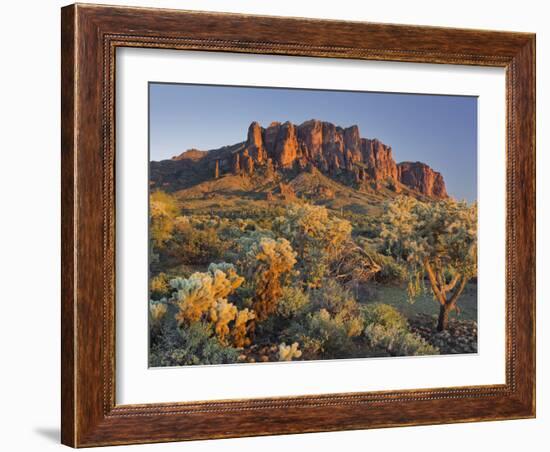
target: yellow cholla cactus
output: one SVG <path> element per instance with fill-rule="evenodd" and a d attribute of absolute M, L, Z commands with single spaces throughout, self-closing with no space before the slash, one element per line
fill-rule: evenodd
<path fill-rule="evenodd" d="M 291 271 L 296 263 L 296 254 L 287 240 L 282 238 L 275 240 L 269 237 L 260 237 L 247 244 L 248 247 L 246 255 L 250 276 L 253 279 L 255 287 L 255 294 L 253 307 L 258 321 L 263 321 L 276 311 L 278 301 L 282 293 L 282 278 Z"/>
<path fill-rule="evenodd" d="M 167 312 L 167 305 L 164 303 L 150 303 L 149 309 L 150 309 L 151 318 L 153 322 L 158 324 Z"/>
<path fill-rule="evenodd" d="M 230 332 L 228 325 L 237 315 L 237 307 L 225 299 L 219 299 L 216 303 L 210 310 L 210 320 L 214 327 L 215 333 L 216 335 L 222 343 L 226 343 L 226 337 Z"/>
<path fill-rule="evenodd" d="M 242 347 L 249 344 L 250 340 L 246 337 L 249 327 L 246 323 L 255 318 L 254 312 L 247 309 L 239 311 L 236 306 L 228 301 L 227 297 L 233 293 L 244 282 L 244 278 L 238 275 L 233 265 L 225 263 L 210 264 L 208 271 L 203 273 L 199 272 L 192 274 L 188 279 L 178 278 L 170 281 L 171 286 L 177 290 L 173 299 L 179 310 L 175 317 L 180 326 L 184 324 L 188 325 L 197 321 L 204 321 L 210 323 L 213 327 L 214 333 L 223 344 L 227 344 L 230 336 L 235 346 Z M 231 321 L 235 323 L 230 326 Z"/>
<path fill-rule="evenodd" d="M 302 352 L 299 349 L 299 345 L 296 341 L 293 344 L 288 346 L 284 343 L 280 344 L 278 353 L 279 361 L 290 361 L 294 358 L 298 358 L 302 356 Z"/>
<path fill-rule="evenodd" d="M 235 322 L 232 330 L 233 344 L 237 347 L 244 347 L 250 344 L 250 340 L 247 336 L 249 322 L 255 318 L 255 313 L 247 308 L 239 311 L 235 319 Z"/>
<path fill-rule="evenodd" d="M 232 293 L 244 282 L 244 278 L 240 277 L 232 265 L 224 263 L 220 264 L 211 264 L 207 272 L 203 273 L 198 272 L 193 274 L 188 279 L 176 278 L 170 282 L 173 288 L 177 289 L 175 296 L 175 302 L 179 308 L 179 312 L 176 315 L 176 319 L 180 324 L 186 321 L 191 322 L 197 321 L 215 309 L 219 300 L 224 299 Z"/>

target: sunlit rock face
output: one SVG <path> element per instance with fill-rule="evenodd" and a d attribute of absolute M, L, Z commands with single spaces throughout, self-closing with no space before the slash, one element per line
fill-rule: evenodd
<path fill-rule="evenodd" d="M 441 199 L 448 197 L 444 180 L 442 175 L 432 169 L 427 165 L 421 162 L 403 162 L 398 164 L 398 173 L 400 182 L 410 188 L 432 198 Z"/>
<path fill-rule="evenodd" d="M 430 198 L 441 199 L 448 197 L 443 176 L 422 162 L 404 162 L 397 164 L 394 159 L 391 147 L 375 138 L 371 139 L 362 137 L 357 124 L 344 128 L 329 122 L 312 119 L 297 125 L 290 122 L 273 122 L 265 127 L 255 121 L 250 124 L 245 141 L 232 145 L 209 151 L 193 149 L 186 151 L 169 161 L 152 162 L 153 181 L 158 174 L 164 183 L 171 184 L 178 181 L 178 174 L 189 169 L 194 163 L 198 178 L 202 167 L 207 168 L 204 173 L 218 178 L 225 173 L 252 177 L 259 169 L 263 169 L 263 173 L 269 179 L 278 171 L 311 171 L 315 169 L 331 177 L 338 177 L 340 181 L 359 187 L 368 185 L 376 190 L 386 187 L 399 194 L 404 187 Z"/>

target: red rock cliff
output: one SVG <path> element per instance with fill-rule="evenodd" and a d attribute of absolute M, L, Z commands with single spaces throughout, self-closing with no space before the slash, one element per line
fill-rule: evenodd
<path fill-rule="evenodd" d="M 358 184 L 371 181 L 375 187 L 390 186 L 399 191 L 402 184 L 424 195 L 440 199 L 447 197 L 444 180 L 440 173 L 434 171 L 426 164 L 419 162 L 405 162 L 398 165 L 394 160 L 391 147 L 376 139 L 361 138 L 357 125 L 346 128 L 339 127 L 331 123 L 313 119 L 296 126 L 289 122 L 273 122 L 265 129 L 256 122 L 250 124 L 245 145 L 232 156 L 230 172 L 253 174 L 256 168 L 267 165 L 276 170 L 304 169 L 314 167 L 327 174 L 333 175 L 350 174 L 349 179 Z"/>
<path fill-rule="evenodd" d="M 448 197 L 444 180 L 441 174 L 432 169 L 424 163 L 420 162 L 402 162 L 397 165 L 400 182 L 412 189 L 432 198 L 441 199 Z"/>

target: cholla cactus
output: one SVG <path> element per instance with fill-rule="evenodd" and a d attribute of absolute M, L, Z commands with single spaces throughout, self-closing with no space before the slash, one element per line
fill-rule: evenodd
<path fill-rule="evenodd" d="M 168 281 L 165 273 L 161 273 L 151 278 L 150 283 L 150 288 L 151 298 L 158 299 L 163 298 L 161 297 L 166 296 L 169 289 Z"/>
<path fill-rule="evenodd" d="M 222 343 L 226 343 L 226 338 L 230 332 L 228 324 L 236 318 L 238 310 L 232 303 L 230 303 L 225 299 L 219 299 L 214 306 L 211 307 L 209 312 L 210 320 L 214 325 L 215 334 Z"/>
<path fill-rule="evenodd" d="M 182 231 L 190 227 L 191 227 L 191 221 L 189 217 L 187 216 L 177 216 L 174 220 L 174 228 L 179 231 Z"/>
<path fill-rule="evenodd" d="M 259 321 L 263 321 L 270 315 L 276 311 L 278 301 L 282 293 L 282 288 L 281 279 L 292 270 L 296 262 L 296 254 L 287 240 L 282 238 L 275 240 L 271 238 L 259 236 L 254 240 L 248 240 L 244 246 L 247 246 L 244 257 L 245 265 L 255 286 L 255 292 L 253 308 Z"/>
<path fill-rule="evenodd" d="M 253 243 L 247 254 L 252 258 L 259 262 L 259 267 L 270 268 L 276 267 L 280 273 L 284 273 L 290 271 L 296 263 L 296 254 L 293 250 L 289 242 L 285 239 L 279 239 L 275 240 L 267 237 L 262 237 L 261 239 Z"/>
<path fill-rule="evenodd" d="M 255 313 L 246 308 L 238 312 L 233 326 L 232 333 L 232 340 L 233 344 L 237 347 L 244 347 L 250 344 L 250 340 L 247 336 L 251 326 L 251 322 L 255 317 Z"/>
<path fill-rule="evenodd" d="M 279 218 L 278 223 L 283 233 L 288 237 L 299 240 L 305 239 L 307 241 L 315 240 L 325 248 L 336 247 L 343 241 L 350 237 L 352 228 L 349 221 L 340 219 L 335 217 L 330 217 L 328 211 L 325 207 L 308 204 L 302 205 L 292 205 L 287 211 L 284 218 Z"/>
<path fill-rule="evenodd" d="M 381 219 L 381 236 L 385 242 L 386 250 L 395 256 L 408 270 L 410 283 L 408 289 L 408 293 L 411 300 L 417 296 L 422 287 L 425 274 L 428 278 L 434 297 L 440 304 L 440 314 L 438 330 L 447 329 L 448 313 L 456 307 L 457 301 L 469 279 L 477 274 L 477 204 L 470 205 L 450 199 L 436 202 L 424 203 L 410 197 L 400 197 L 385 205 L 385 212 Z"/>
<path fill-rule="evenodd" d="M 302 353 L 299 349 L 299 343 L 295 342 L 291 345 L 286 346 L 286 342 L 279 345 L 278 356 L 279 361 L 292 361 L 292 359 L 301 357 Z"/>
<path fill-rule="evenodd" d="M 247 323 L 254 318 L 254 313 L 246 309 L 238 312 L 237 307 L 228 301 L 227 297 L 235 291 L 244 282 L 244 278 L 238 275 L 233 265 L 225 263 L 211 264 L 206 273 L 194 273 L 188 279 L 177 278 L 170 281 L 171 286 L 177 290 L 172 301 L 178 306 L 179 310 L 175 317 L 179 325 L 189 324 L 202 320 L 211 324 L 215 334 L 223 344 L 227 344 L 230 336 L 237 347 L 242 347 L 248 342 L 246 335 L 248 331 Z M 233 333 L 230 326 L 230 322 L 234 322 Z"/>
<path fill-rule="evenodd" d="M 208 268 L 208 272 L 213 273 L 213 275 L 216 271 L 220 271 L 226 274 L 229 280 L 233 283 L 238 280 L 242 283 L 244 279 L 238 275 L 234 265 L 229 263 L 222 262 L 220 263 L 211 263 Z"/>
<path fill-rule="evenodd" d="M 312 287 L 318 287 L 328 268 L 328 262 L 340 253 L 343 244 L 351 240 L 352 227 L 349 221 L 329 216 L 328 210 L 322 206 L 316 206 L 308 204 L 300 205 L 295 204 L 288 208 L 285 216 L 277 219 L 275 226 L 280 232 L 285 237 L 292 243 L 303 266 L 303 273 L 308 284 Z"/>
<path fill-rule="evenodd" d="M 151 301 L 149 305 L 150 316 L 151 320 L 154 324 L 159 324 L 162 319 L 163 318 L 167 311 L 167 305 L 164 303 Z"/>
<path fill-rule="evenodd" d="M 198 321 L 213 308 L 217 305 L 218 300 L 227 298 L 236 289 L 244 282 L 244 278 L 237 275 L 235 268 L 230 264 L 211 264 L 207 273 L 194 273 L 188 279 L 181 278 L 177 278 L 170 281 L 170 285 L 178 291 L 174 294 L 174 301 L 179 306 L 179 311 L 176 317 L 179 323 Z"/>

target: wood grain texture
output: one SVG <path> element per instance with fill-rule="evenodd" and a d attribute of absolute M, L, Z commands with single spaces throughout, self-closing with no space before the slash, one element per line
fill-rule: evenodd
<path fill-rule="evenodd" d="M 74 304 L 76 300 L 74 293 L 74 252 L 75 248 L 74 231 L 74 183 L 75 117 L 75 66 L 74 51 L 75 47 L 74 12 L 73 8 L 62 9 L 61 50 L 61 65 L 62 79 L 61 88 L 62 96 L 61 101 L 62 119 L 61 142 L 61 172 L 62 176 L 61 187 L 61 217 L 62 237 L 61 244 L 62 248 L 61 297 L 62 306 L 61 313 L 61 341 L 62 345 L 61 354 L 61 376 L 62 404 L 61 409 L 63 416 L 61 439 L 64 444 L 75 444 L 74 433 L 76 389 L 74 382 L 75 372 L 74 351 L 75 327 L 74 318 L 76 312 Z"/>
<path fill-rule="evenodd" d="M 240 15 L 76 4 L 62 9 L 62 443 L 76 447 L 352 429 L 534 417 L 535 411 L 535 38 L 533 34 Z M 506 67 L 507 141 L 506 156 L 507 162 L 506 385 L 219 401 L 119 406 L 115 402 L 115 205 L 114 74 L 117 47 L 125 46 L 225 52 L 253 53 Z"/>

